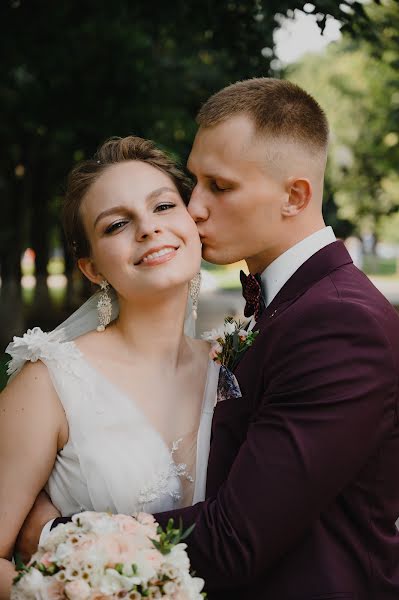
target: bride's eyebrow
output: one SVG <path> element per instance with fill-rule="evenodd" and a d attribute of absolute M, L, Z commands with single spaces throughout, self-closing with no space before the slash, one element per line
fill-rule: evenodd
<path fill-rule="evenodd" d="M 126 207 L 127 206 L 119 205 L 103 211 L 97 216 L 92 227 L 95 228 L 99 221 L 104 218 L 111 215 L 117 213 L 122 214 L 126 214 L 129 212 L 128 211 Z"/>
<path fill-rule="evenodd" d="M 167 186 L 163 186 L 159 188 L 156 188 L 158 189 L 152 191 L 147 195 L 146 200 L 146 201 L 151 200 L 161 195 L 166 192 L 171 192 L 175 194 L 179 194 L 177 190 L 169 187 Z"/>

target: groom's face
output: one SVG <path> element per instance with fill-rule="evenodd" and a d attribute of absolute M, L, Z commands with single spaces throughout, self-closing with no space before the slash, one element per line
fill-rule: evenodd
<path fill-rule="evenodd" d="M 212 127 L 200 128 L 196 136 L 187 166 L 197 180 L 188 208 L 198 227 L 202 242 L 203 258 L 216 264 L 228 264 L 245 259 L 254 264 L 266 252 L 273 252 L 273 247 L 278 245 L 281 222 L 281 206 L 287 196 L 286 183 L 281 170 L 269 158 L 275 154 L 269 151 L 267 139 L 255 135 L 253 123 L 248 116 L 239 115 Z"/>

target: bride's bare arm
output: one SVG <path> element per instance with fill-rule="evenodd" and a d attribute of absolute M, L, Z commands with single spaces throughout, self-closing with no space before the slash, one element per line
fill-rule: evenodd
<path fill-rule="evenodd" d="M 47 369 L 40 361 L 34 364 L 27 364 L 21 372 L 0 395 L 0 600 L 8 600 L 12 581 L 15 573 L 11 560 L 15 541 L 22 525 L 40 491 L 45 485 L 51 472 L 58 450 L 65 442 L 65 433 L 67 429 L 66 417 L 61 404 L 51 382 Z"/>

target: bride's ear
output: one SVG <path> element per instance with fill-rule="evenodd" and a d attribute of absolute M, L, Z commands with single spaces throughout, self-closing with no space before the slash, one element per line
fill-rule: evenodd
<path fill-rule="evenodd" d="M 98 271 L 94 262 L 92 259 L 87 257 L 88 258 L 79 258 L 77 262 L 79 268 L 84 275 L 93 283 L 99 285 L 104 278 Z"/>

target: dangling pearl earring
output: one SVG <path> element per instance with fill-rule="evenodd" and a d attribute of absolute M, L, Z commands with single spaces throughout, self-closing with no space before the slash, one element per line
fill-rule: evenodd
<path fill-rule="evenodd" d="M 189 289 L 190 296 L 192 300 L 192 315 L 194 320 L 198 319 L 197 318 L 198 301 L 200 292 L 201 282 L 201 272 L 198 272 L 190 282 Z"/>
<path fill-rule="evenodd" d="M 100 284 L 101 289 L 101 293 L 97 305 L 99 325 L 97 327 L 97 332 L 103 332 L 111 320 L 112 309 L 112 305 L 111 298 L 108 292 L 109 284 L 105 279 Z"/>

